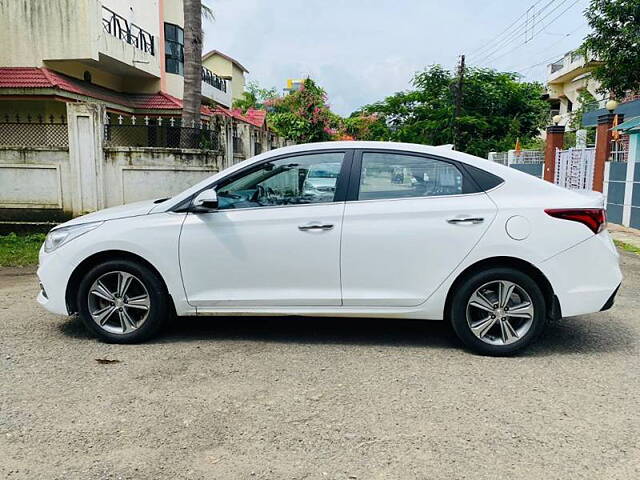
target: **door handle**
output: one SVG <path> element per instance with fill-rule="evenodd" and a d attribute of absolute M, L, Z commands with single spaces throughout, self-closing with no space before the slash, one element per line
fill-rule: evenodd
<path fill-rule="evenodd" d="M 323 224 L 315 222 L 313 223 L 309 223 L 304 225 L 300 225 L 299 224 L 298 229 L 302 231 L 317 230 L 329 230 L 333 229 L 334 225 L 332 224 Z"/>
<path fill-rule="evenodd" d="M 459 218 L 452 218 L 447 220 L 448 223 L 453 224 L 479 224 L 483 222 L 485 218 L 479 217 L 461 217 Z"/>

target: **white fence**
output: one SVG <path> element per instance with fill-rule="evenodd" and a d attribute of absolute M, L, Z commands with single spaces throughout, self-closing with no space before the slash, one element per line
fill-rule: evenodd
<path fill-rule="evenodd" d="M 570 189 L 583 190 L 592 190 L 593 186 L 595 155 L 595 148 L 571 148 L 567 150 L 556 149 L 556 154 L 555 183 L 560 186 Z"/>
<path fill-rule="evenodd" d="M 509 166 L 513 164 L 533 164 L 544 163 L 544 152 L 539 150 L 524 150 L 518 151 L 514 150 L 510 150 L 506 152 L 489 152 L 488 158 L 489 160 Z"/>

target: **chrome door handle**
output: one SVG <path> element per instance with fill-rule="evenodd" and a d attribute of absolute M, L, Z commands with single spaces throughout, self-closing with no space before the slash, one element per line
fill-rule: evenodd
<path fill-rule="evenodd" d="M 333 229 L 334 225 L 332 224 L 325 224 L 317 223 L 313 222 L 315 223 L 309 223 L 304 225 L 300 225 L 299 224 L 298 229 L 302 231 L 315 230 L 329 230 Z"/>
<path fill-rule="evenodd" d="M 462 224 L 466 223 L 471 224 L 479 224 L 483 222 L 485 218 L 479 217 L 463 217 L 459 218 L 452 218 L 447 220 L 448 223 L 453 224 Z"/>

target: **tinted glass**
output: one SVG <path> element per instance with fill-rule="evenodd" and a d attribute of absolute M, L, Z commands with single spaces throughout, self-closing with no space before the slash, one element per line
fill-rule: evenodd
<path fill-rule="evenodd" d="M 341 178 L 341 170 L 344 153 L 320 153 L 315 154 L 290 157 L 262 164 L 256 169 L 226 184 L 221 185 L 217 189 L 219 209 L 246 208 L 322 203 L 334 201 L 337 185 Z"/>
<path fill-rule="evenodd" d="M 422 197 L 452 195 L 466 193 L 463 176 L 461 172 L 455 165 L 439 160 L 405 154 L 389 153 L 364 153 L 362 159 L 362 168 L 358 200 Z"/>
<path fill-rule="evenodd" d="M 176 25 L 165 23 L 165 68 L 167 72 L 177 74 L 183 75 L 184 71 L 184 43 L 183 30 Z"/>

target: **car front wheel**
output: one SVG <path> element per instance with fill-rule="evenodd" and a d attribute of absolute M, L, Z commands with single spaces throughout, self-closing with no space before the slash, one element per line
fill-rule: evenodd
<path fill-rule="evenodd" d="M 97 265 L 88 272 L 80 283 L 78 297 L 78 309 L 80 317 L 88 329 L 102 340 L 111 343 L 135 343 L 143 341 L 155 335 L 169 315 L 168 295 L 162 281 L 155 272 L 144 265 L 128 260 L 112 260 Z"/>
<path fill-rule="evenodd" d="M 462 342 L 473 351 L 486 355 L 502 356 L 512 354 L 526 347 L 543 331 L 546 322 L 545 303 L 544 297 L 537 283 L 524 273 L 513 268 L 493 268 L 473 274 L 454 290 L 451 306 L 451 319 L 454 330 Z"/>

